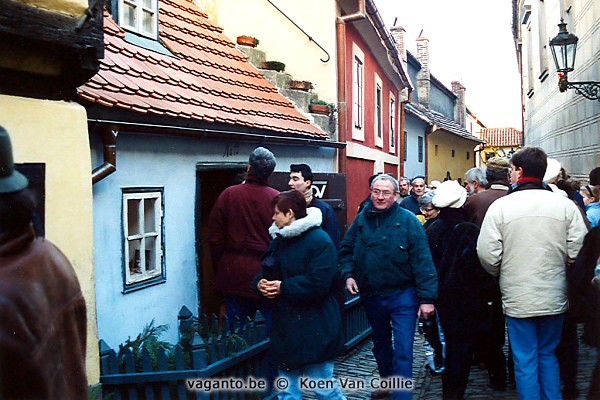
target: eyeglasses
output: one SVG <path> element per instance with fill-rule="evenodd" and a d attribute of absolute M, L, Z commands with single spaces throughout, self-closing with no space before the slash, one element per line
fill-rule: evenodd
<path fill-rule="evenodd" d="M 382 191 L 375 189 L 371 191 L 371 195 L 376 198 L 382 196 L 386 199 L 387 199 L 394 195 L 394 192 L 386 191 Z"/>
<path fill-rule="evenodd" d="M 436 209 L 432 207 L 433 208 L 420 208 L 420 211 L 423 213 L 431 212 L 432 211 L 436 210 Z"/>

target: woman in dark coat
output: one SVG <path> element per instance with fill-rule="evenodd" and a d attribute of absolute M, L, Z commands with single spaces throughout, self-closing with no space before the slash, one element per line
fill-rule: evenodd
<path fill-rule="evenodd" d="M 434 262 L 438 275 L 438 300 L 436 306 L 446 341 L 446 368 L 442 375 L 443 397 L 446 400 L 463 398 L 467 385 L 477 332 L 483 323 L 483 317 L 487 312 L 485 306 L 491 299 L 493 278 L 480 266 L 476 250 L 476 246 L 479 229 L 476 225 L 468 222 L 468 218 L 463 208 L 467 196 L 466 191 L 458 182 L 449 180 L 442 183 L 435 191 L 431 204 L 440 210 L 438 216 L 426 231 Z"/>
<path fill-rule="evenodd" d="M 273 238 L 269 252 L 263 259 L 263 272 L 256 277 L 258 291 L 265 297 L 272 300 L 272 322 L 270 334 L 271 355 L 279 370 L 280 378 L 286 378 L 287 387 L 276 384 L 279 399 L 303 399 L 298 379 L 304 377 L 322 382 L 326 380 L 334 383 L 329 388 L 314 390 L 320 399 L 345 399 L 338 384 L 333 379 L 333 360 L 342 350 L 343 342 L 339 307 L 333 295 L 333 286 L 337 268 L 337 254 L 331 239 L 320 227 L 322 217 L 319 209 L 312 207 L 307 209 L 304 197 L 300 192 L 293 190 L 282 193 L 273 199 L 274 223 L 269 230 Z"/>

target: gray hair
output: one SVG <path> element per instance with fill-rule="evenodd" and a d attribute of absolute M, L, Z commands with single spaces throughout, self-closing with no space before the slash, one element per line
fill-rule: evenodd
<path fill-rule="evenodd" d="M 410 186 L 411 183 L 411 179 L 406 177 L 400 177 L 398 180 L 399 183 L 406 181 Z"/>
<path fill-rule="evenodd" d="M 420 197 L 419 201 L 419 205 L 422 206 L 433 205 L 432 203 L 435 193 L 434 189 L 430 191 L 426 192 Z"/>
<path fill-rule="evenodd" d="M 267 149 L 263 147 L 257 147 L 250 155 L 249 160 L 249 164 L 251 167 L 250 174 L 256 177 L 261 179 L 265 179 L 269 177 L 274 170 L 276 165 L 276 161 L 275 157 L 272 152 Z"/>
<path fill-rule="evenodd" d="M 485 172 L 482 168 L 475 167 L 470 169 L 465 173 L 465 177 L 467 181 L 472 182 L 478 181 L 481 186 L 486 186 L 488 183 Z"/>
<path fill-rule="evenodd" d="M 399 186 L 398 182 L 393 176 L 386 174 L 381 174 L 376 176 L 373 180 L 371 184 L 371 189 L 372 189 L 375 183 L 379 181 L 384 180 L 392 183 L 394 189 L 394 193 L 398 192 L 399 190 Z"/>

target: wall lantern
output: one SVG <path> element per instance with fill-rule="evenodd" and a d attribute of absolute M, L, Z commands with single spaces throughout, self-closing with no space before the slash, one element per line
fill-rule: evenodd
<path fill-rule="evenodd" d="M 577 93 L 582 95 L 588 99 L 600 101 L 600 82 L 591 81 L 577 82 L 568 82 L 568 73 L 574 70 L 575 59 L 576 55 L 576 48 L 578 40 L 577 36 L 568 32 L 566 28 L 566 24 L 561 18 L 561 23 L 558 24 L 559 32 L 549 43 L 559 77 L 559 91 L 564 92 L 568 89 L 575 89 Z"/>

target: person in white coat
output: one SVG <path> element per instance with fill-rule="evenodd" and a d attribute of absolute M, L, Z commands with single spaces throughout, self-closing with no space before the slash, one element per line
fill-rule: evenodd
<path fill-rule="evenodd" d="M 576 205 L 566 197 L 556 196 L 543 181 L 547 165 L 547 156 L 541 148 L 525 147 L 514 154 L 511 160 L 511 187 L 508 194 L 492 203 L 485 216 L 477 245 L 478 255 L 482 265 L 490 274 L 499 277 L 503 308 L 507 318 L 509 338 L 514 356 L 515 378 L 520 399 L 561 399 L 559 367 L 555 352 L 561 337 L 564 315 L 568 307 L 566 284 L 566 268 L 575 260 L 587 231 L 584 221 Z"/>

